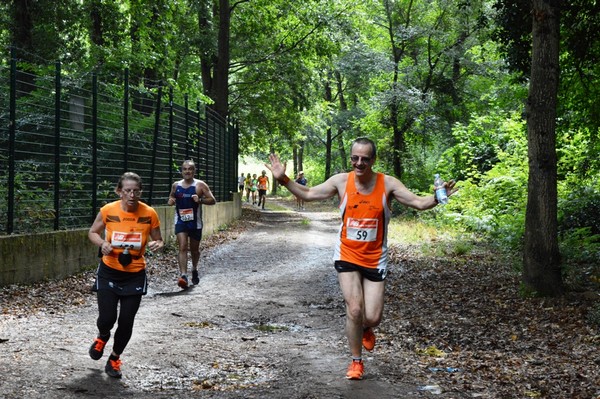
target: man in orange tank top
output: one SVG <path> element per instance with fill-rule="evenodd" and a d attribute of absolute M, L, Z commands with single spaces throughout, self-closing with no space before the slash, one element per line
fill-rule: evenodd
<path fill-rule="evenodd" d="M 376 159 L 376 147 L 374 142 L 367 138 L 358 138 L 352 143 L 350 160 L 352 165 L 352 172 L 335 174 L 323 183 L 313 187 L 303 186 L 289 179 L 285 174 L 285 166 L 275 154 L 270 155 L 270 165 L 266 164 L 275 178 L 293 194 L 305 201 L 325 200 L 337 195 L 340 201 L 340 212 L 342 219 L 338 240 L 334 252 L 334 265 L 338 273 L 339 284 L 346 304 L 346 324 L 345 328 L 352 359 L 346 375 L 347 379 L 362 379 L 364 368 L 362 357 L 362 347 L 370 351 L 375 347 L 375 336 L 372 329 L 381 322 L 384 300 L 385 280 L 387 273 L 387 227 L 391 215 L 390 208 L 391 200 L 395 199 L 403 205 L 419 210 L 431 209 L 437 205 L 436 195 L 426 196 L 419 196 L 409 191 L 401 181 L 394 177 L 373 171 L 372 167 Z M 449 196 L 456 192 L 454 180 L 445 184 Z"/>

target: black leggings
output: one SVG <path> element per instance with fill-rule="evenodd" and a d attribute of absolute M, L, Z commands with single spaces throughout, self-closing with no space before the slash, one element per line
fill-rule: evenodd
<path fill-rule="evenodd" d="M 113 350 L 118 356 L 123 352 L 131 337 L 134 323 L 135 316 L 141 303 L 142 295 L 119 296 L 111 290 L 99 290 L 97 293 L 99 315 L 97 321 L 97 326 L 101 337 L 109 337 L 112 328 L 117 320 L 117 311 L 119 301 L 120 303 L 120 311 L 118 317 L 118 326 L 115 332 Z"/>

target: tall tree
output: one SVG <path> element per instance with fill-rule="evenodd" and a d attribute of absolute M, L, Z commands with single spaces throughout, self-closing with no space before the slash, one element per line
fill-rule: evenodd
<path fill-rule="evenodd" d="M 416 130 L 431 115 L 446 117 L 446 128 L 465 116 L 460 107 L 462 86 L 467 77 L 475 73 L 466 67 L 469 63 L 464 61 L 471 46 L 476 42 L 476 34 L 485 26 L 484 3 L 480 1 L 458 2 L 425 2 L 413 0 L 381 0 L 379 14 L 373 17 L 387 37 L 388 54 L 392 63 L 392 70 L 387 73 L 387 89 L 381 94 L 387 111 L 383 123 L 391 131 L 393 139 L 393 172 L 400 178 L 405 170 L 404 162 L 407 150 L 408 135 Z M 427 123 L 431 132 L 443 129 L 443 124 L 433 127 L 430 118 Z"/>
<path fill-rule="evenodd" d="M 542 295 L 556 296 L 563 292 L 557 232 L 557 162 L 555 133 L 556 129 L 557 97 L 559 82 L 560 9 L 558 0 L 533 0 L 532 15 L 533 16 L 531 69 L 529 95 L 527 105 L 528 151 L 529 165 L 528 200 L 526 213 L 523 278 L 523 283 L 530 289 Z"/>
<path fill-rule="evenodd" d="M 229 0 L 204 0 L 199 2 L 198 9 L 198 24 L 200 32 L 200 45 L 212 42 L 208 47 L 199 49 L 202 81 L 204 88 L 204 93 L 214 101 L 213 108 L 222 118 L 227 118 L 229 111 L 230 34 L 231 24 L 231 15 L 234 9 L 248 0 L 240 0 L 230 6 Z"/>

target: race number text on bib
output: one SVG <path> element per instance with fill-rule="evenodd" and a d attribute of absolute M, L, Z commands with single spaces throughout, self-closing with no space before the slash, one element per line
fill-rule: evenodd
<path fill-rule="evenodd" d="M 128 248 L 140 250 L 142 246 L 142 232 L 118 232 L 114 231 L 112 235 L 111 246 L 119 248 Z"/>
<path fill-rule="evenodd" d="M 179 212 L 180 217 L 181 221 L 185 222 L 194 220 L 194 215 L 193 208 L 189 208 L 187 209 L 180 209 Z"/>
<path fill-rule="evenodd" d="M 378 219 L 361 219 L 347 218 L 346 234 L 346 238 L 350 240 L 357 241 L 366 241 L 370 242 L 375 241 L 377 237 L 378 223 Z"/>

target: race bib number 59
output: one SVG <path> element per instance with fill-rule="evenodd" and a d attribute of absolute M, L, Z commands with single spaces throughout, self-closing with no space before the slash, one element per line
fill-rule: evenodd
<path fill-rule="evenodd" d="M 346 238 L 350 240 L 359 241 L 365 241 L 370 242 L 375 241 L 377 237 L 378 223 L 378 219 L 360 219 L 348 218 L 346 228 Z"/>

